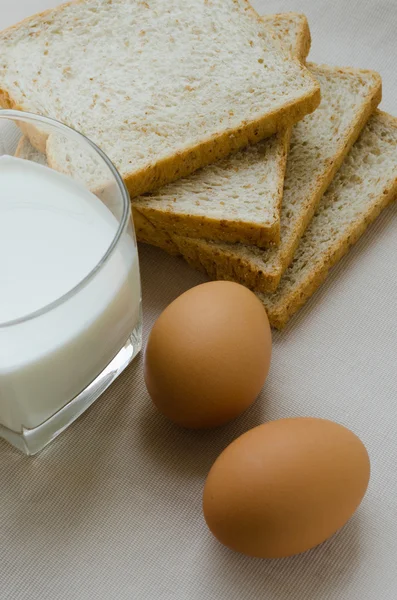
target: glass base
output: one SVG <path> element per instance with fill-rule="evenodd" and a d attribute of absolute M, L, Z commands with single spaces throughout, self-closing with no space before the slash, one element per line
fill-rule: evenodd
<path fill-rule="evenodd" d="M 142 330 L 140 324 L 128 339 L 126 343 L 116 356 L 94 381 L 77 396 L 44 423 L 33 429 L 24 429 L 19 434 L 0 425 L 0 436 L 25 454 L 30 456 L 39 452 L 60 434 L 91 406 L 105 391 L 133 360 L 141 350 L 142 344 Z"/>

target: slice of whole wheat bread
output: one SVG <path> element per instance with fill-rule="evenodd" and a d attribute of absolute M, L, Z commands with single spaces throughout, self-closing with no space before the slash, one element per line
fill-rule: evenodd
<path fill-rule="evenodd" d="M 186 175 L 201 167 L 289 126 L 317 107 L 320 97 L 319 86 L 304 66 L 284 51 L 272 31 L 266 27 L 246 0 L 177 0 L 140 2 L 129 0 L 78 0 L 34 16 L 0 34 L 0 104 L 4 107 L 21 109 L 53 117 L 82 132 L 101 147 L 120 171 L 132 196 L 140 194 Z M 35 146 L 39 141 L 30 139 Z"/>
<path fill-rule="evenodd" d="M 158 245 L 163 243 L 164 231 L 190 236 L 234 242 L 250 243 L 265 247 L 280 241 L 280 213 L 287 154 L 290 139 L 291 127 L 272 137 L 202 169 L 187 178 L 168 185 L 154 193 L 133 199 L 134 218 L 138 222 L 143 215 L 154 227 L 151 237 Z M 306 17 L 295 13 L 278 14 L 263 17 L 264 22 L 276 32 L 284 46 L 302 61 L 306 59 L 310 46 L 310 33 Z"/>
<path fill-rule="evenodd" d="M 377 73 L 364 70 L 310 65 L 313 74 L 319 80 L 322 90 L 322 101 L 319 108 L 294 127 L 288 156 L 281 214 L 281 241 L 279 246 L 265 250 L 252 246 L 193 239 L 181 236 L 172 236 L 173 244 L 193 267 L 204 271 L 212 278 L 238 281 L 254 290 L 272 293 L 277 287 L 283 273 L 291 261 L 301 238 L 319 202 L 352 145 L 381 99 L 381 78 Z"/>
<path fill-rule="evenodd" d="M 302 238 L 291 264 L 284 274 L 276 292 L 268 295 L 258 294 L 265 306 L 271 323 L 274 327 L 282 328 L 290 318 L 307 300 L 327 277 L 329 271 L 360 237 L 370 223 L 377 217 L 380 212 L 397 194 L 397 118 L 376 110 L 348 155 L 330 187 L 323 197 L 311 222 Z"/>

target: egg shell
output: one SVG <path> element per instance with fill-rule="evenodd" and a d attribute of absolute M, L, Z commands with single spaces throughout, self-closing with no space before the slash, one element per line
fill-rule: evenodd
<path fill-rule="evenodd" d="M 252 556 L 266 558 L 285 557 L 306 551 L 323 542 L 344 525 L 358 507 L 366 491 L 370 475 L 370 463 L 366 448 L 357 436 L 346 428 L 331 421 L 313 418 L 296 418 L 279 420 L 259 426 L 242 435 L 226 448 L 213 465 L 205 485 L 203 500 L 204 515 L 209 528 L 219 541 L 233 550 Z"/>
<path fill-rule="evenodd" d="M 241 285 L 229 282 L 220 281 L 203 284 L 193 288 L 182 295 L 166 308 L 155 324 L 148 339 L 144 361 L 144 372 L 147 388 L 154 403 L 163 414 L 179 425 L 190 428 L 206 428 L 219 426 L 238 416 L 252 404 L 258 395 L 268 374 L 271 357 L 271 332 L 267 316 L 262 304 L 253 293 Z"/>

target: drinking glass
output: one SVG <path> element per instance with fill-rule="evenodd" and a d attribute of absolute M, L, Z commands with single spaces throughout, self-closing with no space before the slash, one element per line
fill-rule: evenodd
<path fill-rule="evenodd" d="M 20 111 L 0 110 L 0 165 L 3 169 L 3 178 L 8 176 L 7 169 L 16 167 L 21 174 L 15 190 L 3 185 L 0 194 L 7 194 L 0 204 L 0 228 L 3 210 L 18 210 L 17 217 L 26 228 L 26 210 L 32 210 L 32 199 L 23 187 L 24 174 L 43 184 L 43 198 L 34 206 L 36 218 L 56 218 L 62 229 L 62 211 L 58 208 L 56 194 L 52 198 L 44 194 L 44 185 L 54 185 L 83 197 L 112 227 L 109 242 L 100 257 L 73 286 L 44 306 L 36 306 L 32 312 L 18 314 L 12 305 L 13 319 L 1 319 L 11 309 L 1 289 L 7 290 L 7 277 L 13 279 L 28 299 L 41 295 L 34 281 L 20 280 L 17 272 L 9 272 L 9 264 L 19 264 L 12 260 L 16 245 L 5 246 L 0 244 L 4 254 L 0 257 L 0 436 L 28 455 L 33 455 L 42 449 L 79 417 L 112 383 L 140 351 L 142 343 L 141 290 L 137 247 L 128 193 L 118 172 L 107 156 L 92 142 L 81 134 L 54 120 Z M 43 244 L 50 254 L 57 242 L 58 231 L 42 226 L 36 237 L 29 236 L 30 244 Z M 62 283 L 62 264 L 53 263 L 45 274 L 46 286 Z M 75 240 L 88 251 L 90 242 L 77 226 L 80 215 L 77 209 Z M 29 261 L 34 252 L 31 246 L 17 248 Z"/>

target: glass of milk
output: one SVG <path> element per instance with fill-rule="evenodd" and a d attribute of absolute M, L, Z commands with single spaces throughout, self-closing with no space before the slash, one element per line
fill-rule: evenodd
<path fill-rule="evenodd" d="M 117 170 L 103 152 L 81 134 L 53 120 L 17 111 L 2 110 L 0 114 L 0 436 L 27 454 L 35 454 L 66 428 L 98 398 L 141 350 L 141 291 L 137 248 L 128 193 Z"/>

